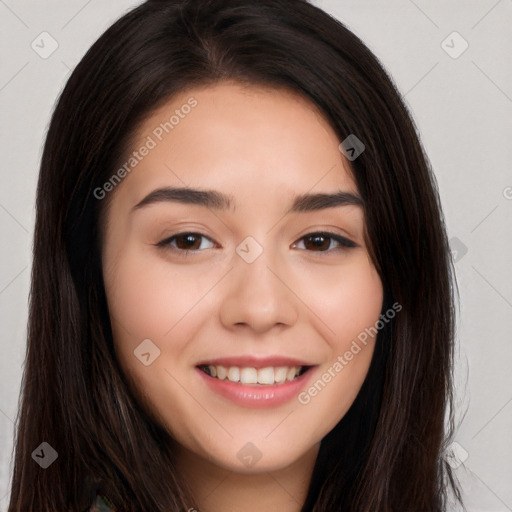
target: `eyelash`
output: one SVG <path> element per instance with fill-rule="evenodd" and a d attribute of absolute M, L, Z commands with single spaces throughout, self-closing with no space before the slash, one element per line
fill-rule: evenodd
<path fill-rule="evenodd" d="M 329 253 L 348 250 L 347 249 L 355 248 L 358 245 L 346 238 L 331 232 L 325 231 L 321 231 L 317 232 L 312 232 L 305 235 L 298 240 L 300 241 L 309 237 L 320 236 L 334 240 L 341 245 L 334 249 L 330 249 L 318 251 L 308 251 L 310 252 Z M 198 252 L 202 252 L 202 250 L 197 250 L 179 249 L 169 244 L 178 237 L 188 235 L 192 235 L 196 237 L 202 237 L 212 241 L 210 238 L 203 234 L 195 232 L 181 232 L 173 235 L 155 244 L 159 248 L 169 249 L 180 256 L 186 256 L 191 253 Z M 304 251 L 308 249 L 300 249 Z"/>

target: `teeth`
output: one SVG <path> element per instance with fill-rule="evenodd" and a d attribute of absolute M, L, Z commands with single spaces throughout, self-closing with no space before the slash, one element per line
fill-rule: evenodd
<path fill-rule="evenodd" d="M 228 369 L 227 376 L 228 380 L 232 381 L 233 382 L 239 382 L 240 378 L 240 369 L 237 367 L 231 367 Z"/>
<path fill-rule="evenodd" d="M 237 367 L 226 367 L 218 365 L 210 365 L 205 369 L 206 373 L 213 377 L 223 380 L 228 380 L 232 382 L 239 382 L 243 384 L 252 384 L 269 385 L 280 384 L 288 381 L 292 381 L 300 372 L 302 367 L 298 366 L 288 367 L 284 366 L 280 367 L 267 367 L 259 369 L 251 367 L 245 367 L 241 368 Z"/>
<path fill-rule="evenodd" d="M 275 380 L 274 373 L 274 368 L 272 367 L 268 367 L 260 369 L 259 369 L 257 373 L 257 382 L 260 384 L 265 384 L 270 385 L 274 384 Z"/>
<path fill-rule="evenodd" d="M 243 384 L 256 384 L 258 381 L 258 373 L 256 369 L 254 368 L 243 368 L 240 372 L 240 382 Z"/>
<path fill-rule="evenodd" d="M 227 370 L 225 367 L 221 366 L 216 366 L 218 367 L 212 366 L 210 365 L 209 367 L 211 371 L 212 376 L 216 377 L 222 380 L 226 379 L 227 374 Z M 216 373 L 216 375 L 213 374 Z"/>
<path fill-rule="evenodd" d="M 292 381 L 296 374 L 295 368 L 293 367 L 289 369 L 288 368 L 286 379 L 288 381 Z M 300 368 L 299 369 L 300 371 Z"/>
<path fill-rule="evenodd" d="M 286 381 L 286 380 L 288 369 L 287 367 L 279 367 L 275 370 L 274 374 L 274 378 L 276 383 L 281 383 Z"/>

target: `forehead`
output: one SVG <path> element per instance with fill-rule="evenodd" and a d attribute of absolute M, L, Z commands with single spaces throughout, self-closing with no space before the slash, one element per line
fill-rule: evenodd
<path fill-rule="evenodd" d="M 342 190 L 358 193 L 349 164 L 338 148 L 340 141 L 333 129 L 314 104 L 296 93 L 280 88 L 266 88 L 227 82 L 210 86 L 190 89 L 175 96 L 157 109 L 139 126 L 132 140 L 126 161 L 137 153 L 136 162 L 119 187 L 132 205 L 156 187 L 171 186 L 222 189 L 232 196 L 235 208 L 238 196 L 253 196 L 259 193 L 267 198 L 316 192 Z"/>

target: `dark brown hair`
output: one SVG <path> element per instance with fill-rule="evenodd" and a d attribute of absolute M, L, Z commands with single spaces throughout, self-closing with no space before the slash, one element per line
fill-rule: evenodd
<path fill-rule="evenodd" d="M 364 204 L 367 245 L 385 290 L 383 312 L 397 301 L 403 310 L 380 331 L 369 373 L 351 409 L 322 442 L 303 511 L 423 512 L 444 510 L 449 486 L 459 494 L 443 455 L 453 429 L 452 370 L 454 328 L 454 273 L 436 183 L 410 115 L 387 72 L 364 44 L 340 22 L 304 0 L 155 0 L 146 2 L 123 16 L 98 39 L 74 70 L 55 107 L 47 135 L 39 176 L 27 349 L 17 427 L 10 512 L 85 510 L 95 489 L 101 488 L 120 511 L 182 511 L 196 505 L 175 467 L 168 434 L 152 422 L 135 399 L 115 357 L 101 270 L 101 218 L 109 201 L 99 201 L 92 192 L 110 178 L 128 150 L 132 134 L 148 115 L 178 92 L 224 80 L 286 88 L 302 95 L 320 109 L 341 141 L 353 133 L 365 144 L 365 151 L 350 165 Z M 58 460 L 43 470 L 30 456 L 44 440 L 58 452 Z"/>

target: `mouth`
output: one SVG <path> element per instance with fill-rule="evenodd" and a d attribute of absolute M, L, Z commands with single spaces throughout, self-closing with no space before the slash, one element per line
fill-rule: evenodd
<path fill-rule="evenodd" d="M 264 357 L 246 356 L 226 357 L 201 361 L 196 365 L 195 370 L 209 391 L 238 406 L 249 408 L 271 408 L 278 407 L 293 400 L 300 392 L 315 376 L 318 365 L 307 364 L 304 360 L 278 355 Z"/>
<path fill-rule="evenodd" d="M 259 387 L 282 385 L 298 379 L 313 367 L 309 365 L 279 366 L 268 366 L 259 368 L 248 366 L 227 366 L 215 364 L 203 364 L 196 367 L 207 375 L 217 380 Z"/>

